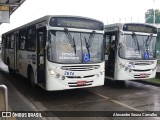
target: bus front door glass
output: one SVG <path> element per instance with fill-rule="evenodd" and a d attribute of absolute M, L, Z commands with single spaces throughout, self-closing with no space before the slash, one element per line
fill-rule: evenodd
<path fill-rule="evenodd" d="M 103 60 L 103 55 L 102 51 L 103 47 L 103 35 L 101 34 L 96 34 L 92 36 L 92 33 L 81 33 L 66 31 L 49 31 L 49 41 L 50 43 L 47 55 L 49 61 L 61 63 L 95 63 L 102 62 Z"/>
<path fill-rule="evenodd" d="M 122 58 L 126 59 L 141 60 L 151 60 L 156 59 L 155 51 L 156 37 L 154 37 L 151 35 L 146 36 L 146 35 L 130 34 L 124 34 L 124 35 L 123 39 L 124 38 L 122 43 L 120 43 L 121 45 L 119 48 L 119 56 Z"/>
<path fill-rule="evenodd" d="M 38 44 L 37 49 L 38 47 L 37 54 L 37 69 L 38 67 L 37 72 L 37 77 L 38 79 L 37 78 L 38 81 L 36 82 L 41 83 L 45 83 L 45 48 L 46 36 L 45 38 L 46 34 L 45 32 L 46 30 L 45 29 L 47 28 L 39 28 L 37 31 L 37 42 L 38 40 L 37 46 Z"/>

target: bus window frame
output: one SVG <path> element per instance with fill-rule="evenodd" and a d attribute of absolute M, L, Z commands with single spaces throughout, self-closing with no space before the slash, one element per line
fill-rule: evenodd
<path fill-rule="evenodd" d="M 34 52 L 36 50 L 36 45 L 37 43 L 36 43 L 36 40 L 37 38 L 36 38 L 36 32 L 37 30 L 35 25 L 27 28 L 26 32 L 27 34 L 26 34 L 26 37 L 27 39 L 26 39 L 26 49 L 27 51 L 31 51 Z M 32 36 L 32 34 L 29 33 L 31 29 L 32 32 L 34 31 L 34 35 Z M 32 37 L 29 39 L 29 37 Z M 33 47 L 33 49 L 30 48 Z M 32 45 L 31 43 L 33 43 Z M 32 42 L 32 41 L 34 41 Z M 33 31 L 32 30 L 33 30 Z M 29 36 L 30 35 L 30 36 Z M 33 36 L 34 36 L 34 37 Z"/>
<path fill-rule="evenodd" d="M 25 50 L 26 48 L 26 43 L 27 37 L 26 30 L 27 32 L 26 28 L 19 30 L 19 42 L 18 40 L 19 47 L 18 45 L 19 50 Z M 23 39 L 21 38 L 22 34 L 23 33 L 24 33 L 25 39 Z M 24 47 L 23 49 L 21 45 L 24 43 L 23 48 Z M 21 42 L 22 40 L 23 42 L 23 43 Z"/>

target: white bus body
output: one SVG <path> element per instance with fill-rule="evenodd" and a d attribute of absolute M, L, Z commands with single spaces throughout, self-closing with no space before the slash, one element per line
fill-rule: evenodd
<path fill-rule="evenodd" d="M 102 22 L 97 20 L 82 17 L 68 16 L 46 16 L 20 27 L 3 34 L 2 37 L 2 60 L 8 66 L 10 74 L 17 73 L 27 78 L 31 81 L 32 85 L 36 84 L 49 91 L 61 90 L 70 89 L 100 86 L 104 84 L 104 70 L 105 65 L 104 52 L 104 42 L 103 38 L 104 30 L 104 26 Z"/>
<path fill-rule="evenodd" d="M 106 48 L 106 52 L 105 56 L 106 62 L 105 68 L 106 72 L 106 77 L 111 79 L 120 80 L 134 80 L 145 79 L 154 78 L 156 75 L 156 67 L 157 63 L 156 54 L 156 45 L 157 29 L 155 26 L 147 24 L 133 23 L 115 23 L 117 24 L 106 25 L 105 28 L 105 32 Z M 115 44 L 114 51 L 111 46 L 112 41 L 115 41 Z"/>

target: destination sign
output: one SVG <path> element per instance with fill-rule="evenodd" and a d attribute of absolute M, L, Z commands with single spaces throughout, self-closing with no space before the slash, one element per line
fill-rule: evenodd
<path fill-rule="evenodd" d="M 147 25 L 141 24 L 126 24 L 123 26 L 123 30 L 126 31 L 140 32 L 151 33 L 157 33 L 157 29 L 158 28 Z"/>
<path fill-rule="evenodd" d="M 9 11 L 9 6 L 4 6 L 0 5 L 0 11 Z"/>
<path fill-rule="evenodd" d="M 60 27 L 64 27 L 77 28 L 88 29 L 99 30 L 103 30 L 104 28 L 104 27 L 103 23 L 98 21 L 85 18 L 69 17 L 54 17 L 50 19 L 50 26 Z"/>

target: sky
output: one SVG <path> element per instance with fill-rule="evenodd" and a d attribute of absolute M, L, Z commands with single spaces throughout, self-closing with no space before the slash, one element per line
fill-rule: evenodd
<path fill-rule="evenodd" d="M 10 23 L 3 23 L 0 27 L 0 35 L 5 32 L 37 19 L 46 15 L 73 15 L 87 17 L 97 19 L 103 21 L 105 25 L 106 24 L 114 23 L 119 22 L 144 22 L 145 12 L 149 9 L 155 8 L 156 9 L 160 9 L 160 0 L 27 0 L 11 15 L 10 19 Z"/>

